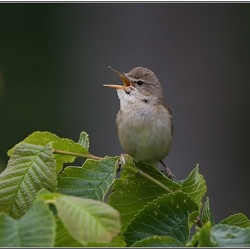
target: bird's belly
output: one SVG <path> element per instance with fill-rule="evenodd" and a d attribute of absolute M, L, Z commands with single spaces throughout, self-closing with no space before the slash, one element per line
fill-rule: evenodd
<path fill-rule="evenodd" d="M 148 163 L 155 164 L 160 160 L 164 159 L 170 150 L 172 142 L 172 117 L 163 113 L 161 116 L 152 115 L 149 113 L 135 117 L 132 113 L 126 115 L 126 119 L 120 119 L 117 123 L 118 136 L 122 147 L 125 151 L 127 153 L 134 157 L 134 159 L 140 161 Z"/>

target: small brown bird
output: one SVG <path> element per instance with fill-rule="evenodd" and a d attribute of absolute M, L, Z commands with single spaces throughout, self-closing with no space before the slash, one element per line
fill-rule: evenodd
<path fill-rule="evenodd" d="M 160 161 L 166 169 L 166 175 L 172 179 L 175 178 L 168 168 L 164 165 L 163 160 L 169 152 L 172 144 L 173 130 L 173 120 L 171 111 L 166 104 L 161 84 L 153 72 L 147 68 L 139 67 L 134 68 L 126 74 L 113 69 L 110 67 L 121 79 L 124 85 L 106 84 L 104 86 L 115 88 L 117 89 L 117 93 L 120 100 L 120 109 L 117 115 L 116 120 L 117 130 L 120 143 L 125 152 L 132 156 L 135 160 L 157 166 Z"/>

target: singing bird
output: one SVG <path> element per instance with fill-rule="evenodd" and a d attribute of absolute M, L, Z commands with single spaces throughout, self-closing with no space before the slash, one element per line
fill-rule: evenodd
<path fill-rule="evenodd" d="M 118 137 L 121 145 L 125 152 L 132 156 L 135 160 L 156 166 L 156 168 L 160 161 L 166 169 L 166 173 L 169 178 L 174 179 L 175 177 L 165 165 L 162 160 L 168 155 L 172 144 L 173 130 L 173 120 L 172 113 L 165 100 L 161 84 L 155 74 L 147 68 L 141 67 L 135 67 L 127 73 L 120 72 L 110 67 L 120 78 L 123 82 L 123 85 L 111 84 L 106 84 L 103 86 L 114 88 L 116 89 L 120 102 L 120 109 L 116 117 L 116 122 Z"/>

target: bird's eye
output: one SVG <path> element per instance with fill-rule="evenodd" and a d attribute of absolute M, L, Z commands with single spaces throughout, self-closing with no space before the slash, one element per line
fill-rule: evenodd
<path fill-rule="evenodd" d="M 144 82 L 142 80 L 138 80 L 140 81 L 137 81 L 137 83 L 140 87 Z"/>

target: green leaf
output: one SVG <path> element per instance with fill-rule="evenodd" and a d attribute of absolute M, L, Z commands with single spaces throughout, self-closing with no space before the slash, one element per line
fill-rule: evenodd
<path fill-rule="evenodd" d="M 113 187 L 113 192 L 109 198 L 109 204 L 118 210 L 121 216 L 122 228 L 124 232 L 128 224 L 134 217 L 138 212 L 145 205 L 149 202 L 166 193 L 166 191 L 151 181 L 145 178 L 139 174 L 133 174 L 125 168 L 129 167 L 133 167 L 134 163 L 130 156 L 126 156 L 121 158 L 124 164 L 122 168 L 121 178 L 115 180 Z M 152 166 L 140 163 L 136 163 L 136 167 L 140 168 L 143 171 L 171 189 L 176 190 L 180 188 L 180 185 L 176 183 L 171 181 L 162 174 L 159 170 Z"/>
<path fill-rule="evenodd" d="M 57 172 L 59 172 L 62 170 L 64 162 L 65 163 L 72 163 L 76 158 L 76 156 L 73 156 L 69 154 L 71 153 L 83 154 L 83 155 L 88 153 L 88 150 L 83 147 L 83 146 L 79 144 L 74 142 L 73 140 L 65 138 L 58 138 L 58 140 L 52 142 L 52 146 L 55 151 L 58 150 L 63 151 L 68 154 L 59 154 L 55 153 L 55 158 L 57 165 Z"/>
<path fill-rule="evenodd" d="M 126 245 L 121 235 L 119 235 L 113 238 L 111 242 L 107 243 L 98 244 L 96 243 L 90 243 L 86 245 L 81 244 L 80 242 L 73 238 L 65 227 L 60 219 L 61 218 L 57 218 L 57 225 L 56 240 L 55 247 L 96 247 L 94 248 L 101 247 L 125 247 Z"/>
<path fill-rule="evenodd" d="M 40 189 L 45 188 L 51 191 L 55 191 L 57 186 L 55 163 L 52 150 L 51 145 L 42 146 L 23 143 L 19 143 L 16 147 L 9 161 L 6 169 L 0 174 L 0 203 L 1 205 L 0 210 L 9 214 L 15 218 L 19 218 L 29 209 L 33 202 L 37 193 Z"/>
<path fill-rule="evenodd" d="M 120 232 L 120 224 L 119 215 L 117 211 L 111 207 L 104 203 L 98 201 L 63 195 L 55 194 L 55 203 L 58 214 L 63 223 L 65 228 L 67 229 L 71 236 L 82 244 L 85 245 L 92 243 L 96 243 L 103 244 L 111 242 L 114 237 Z"/>
<path fill-rule="evenodd" d="M 54 134 L 53 134 L 49 132 L 42 132 L 38 131 L 33 133 L 27 137 L 22 141 L 17 144 L 11 149 L 8 152 L 8 156 L 11 157 L 16 147 L 21 143 L 33 144 L 36 145 L 45 146 L 51 142 L 55 141 L 61 138 L 59 138 L 59 137 Z"/>
<path fill-rule="evenodd" d="M 249 227 L 245 228 L 243 228 L 235 226 L 218 224 L 219 225 L 214 226 L 211 231 L 211 236 L 215 239 L 218 244 L 219 247 L 234 247 L 232 248 L 239 247 L 250 247 L 250 229 Z"/>
<path fill-rule="evenodd" d="M 25 142 L 26 143 L 43 146 L 47 145 L 50 142 L 53 148 L 54 149 L 71 152 L 82 154 L 86 154 L 88 153 L 88 149 L 79 144 L 74 142 L 73 140 L 65 138 L 61 138 L 54 134 L 49 132 L 42 132 L 38 131 L 33 133 L 23 140 L 21 143 Z M 64 163 L 68 162 L 69 163 L 74 161 L 76 157 L 74 156 L 69 155 L 55 154 L 55 158 L 57 167 L 56 168 L 59 173 L 62 169 Z M 82 136 L 81 134 L 79 139 L 83 144 L 84 138 L 84 136 L 87 137 L 87 134 L 83 132 Z M 11 156 L 14 151 L 14 150 L 18 144 L 8 151 L 8 155 Z M 85 138 L 85 144 L 87 144 L 87 138 Z"/>
<path fill-rule="evenodd" d="M 174 192 L 176 191 L 180 191 L 181 190 L 181 186 L 178 182 L 171 180 L 170 179 L 166 177 L 166 175 L 157 168 L 151 165 L 145 164 L 140 162 L 136 162 L 135 165 L 135 167 L 139 168 L 141 170 L 163 184 L 167 187 Z M 146 179 L 143 176 L 144 180 Z"/>
<path fill-rule="evenodd" d="M 131 247 L 183 247 L 184 245 L 177 240 L 169 236 L 152 236 L 141 240 L 134 243 Z"/>
<path fill-rule="evenodd" d="M 126 245 L 126 244 L 124 240 L 122 235 L 120 234 L 114 238 L 113 239 L 111 242 L 103 246 L 108 247 L 117 247 L 115 248 L 120 247 L 125 247 Z"/>
<path fill-rule="evenodd" d="M 186 244 L 186 246 L 191 247 L 216 247 L 217 245 L 216 241 L 212 240 L 211 237 L 211 230 L 212 226 L 211 221 L 207 221 L 202 227 L 203 228 L 197 228 L 197 232 L 193 235 L 192 239 Z"/>
<path fill-rule="evenodd" d="M 56 233 L 55 247 L 83 247 L 84 245 L 80 243 L 80 242 L 73 238 L 66 228 L 62 222 L 59 217 L 58 217 L 56 221 L 57 222 Z"/>
<path fill-rule="evenodd" d="M 248 218 L 243 214 L 242 213 L 238 213 L 233 215 L 232 215 L 225 219 L 220 222 L 219 224 L 225 224 L 235 226 L 242 227 L 242 228 L 246 227 L 250 227 L 250 222 Z"/>
<path fill-rule="evenodd" d="M 122 235 L 121 234 L 117 235 L 114 239 L 113 237 L 112 241 L 106 244 L 103 244 L 91 243 L 85 246 L 88 247 L 96 247 L 94 248 L 100 247 L 104 247 L 108 248 L 115 247 L 115 248 L 120 247 L 125 247 L 126 245 L 126 243 L 125 243 Z"/>
<path fill-rule="evenodd" d="M 56 226 L 53 215 L 51 213 L 47 205 L 43 201 L 39 201 L 34 203 L 30 210 L 19 220 L 15 220 L 6 214 L 0 212 L 0 246 L 3 247 L 53 247 L 54 245 Z"/>
<path fill-rule="evenodd" d="M 115 180 L 116 176 L 116 165 L 117 157 L 106 157 L 98 161 L 89 159 L 85 161 L 85 162 L 81 168 L 77 167 L 67 167 L 58 178 L 58 191 L 65 194 L 74 196 L 78 196 L 103 201 L 105 197 L 111 186 Z"/>
<path fill-rule="evenodd" d="M 85 132 L 81 132 L 80 135 L 78 142 L 78 144 L 79 144 L 88 151 L 89 151 L 89 137 L 87 133 Z"/>
<path fill-rule="evenodd" d="M 200 233 L 199 236 L 199 242 L 198 247 L 213 247 L 217 246 L 217 243 L 215 241 L 211 239 L 211 233 L 212 225 L 211 221 L 208 221 L 207 223 L 203 225 L 199 233 Z"/>
<path fill-rule="evenodd" d="M 201 201 L 206 192 L 206 188 L 207 189 L 205 181 L 202 175 L 200 174 L 199 173 L 199 166 L 197 165 L 195 169 L 191 172 L 187 179 L 181 181 L 182 185 L 182 191 L 190 195 L 198 205 L 200 207 L 202 206 L 202 202 Z"/>
<path fill-rule="evenodd" d="M 130 246 L 137 241 L 152 236 L 156 235 L 161 236 L 169 236 L 179 241 L 183 244 L 187 242 L 189 235 L 189 216 L 199 209 L 198 207 L 191 197 L 186 194 L 182 192 L 177 192 L 177 193 L 165 195 L 154 200 L 155 201 L 150 202 L 142 209 L 138 213 L 128 226 L 126 231 L 124 233 L 125 240 Z"/>
<path fill-rule="evenodd" d="M 210 204 L 208 196 L 202 208 L 202 217 L 201 215 L 202 224 L 204 224 L 208 221 L 212 221 L 211 222 L 213 226 L 215 224 L 213 215 L 211 209 Z"/>

